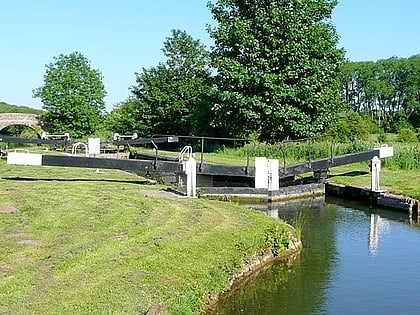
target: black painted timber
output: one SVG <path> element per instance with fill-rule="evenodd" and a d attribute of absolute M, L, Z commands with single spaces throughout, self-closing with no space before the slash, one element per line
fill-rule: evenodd
<path fill-rule="evenodd" d="M 291 165 L 281 166 L 279 168 L 279 177 L 284 178 L 293 175 L 295 175 L 322 170 L 326 170 L 333 167 L 364 161 L 370 160 L 375 156 L 379 156 L 379 149 L 370 150 L 356 153 L 347 154 L 330 158 L 319 159 Z M 216 175 L 240 176 L 253 177 L 255 176 L 255 167 L 249 167 L 227 166 L 203 163 L 201 166 L 197 162 L 197 173 L 201 174 Z"/>
<path fill-rule="evenodd" d="M 201 164 L 197 163 L 197 174 L 210 175 L 236 176 L 253 177 L 255 176 L 255 169 L 256 168 L 252 167 L 230 166 L 226 165 L 208 164 L 206 163 Z"/>
<path fill-rule="evenodd" d="M 58 166 L 115 169 L 134 171 L 140 174 L 147 174 L 151 172 L 168 173 L 174 174 L 180 171 L 180 164 L 176 161 L 164 161 L 159 159 L 154 161 L 148 160 L 112 159 L 106 158 L 71 156 L 47 155 L 42 155 L 42 165 Z M 374 149 L 366 151 L 338 156 L 332 158 L 320 159 L 279 168 L 279 176 L 281 179 L 287 177 L 315 171 L 324 170 L 337 166 L 363 161 L 371 160 L 375 156 L 379 156 L 379 149 Z M 204 163 L 203 164 L 197 163 L 197 174 L 213 176 L 230 176 L 252 178 L 255 176 L 255 167 L 247 167 L 220 165 Z"/>
<path fill-rule="evenodd" d="M 279 175 L 280 179 L 296 175 L 323 170 L 328 170 L 329 168 L 364 161 L 369 161 L 375 156 L 379 156 L 379 148 L 366 151 L 342 155 L 331 158 L 325 158 L 289 165 L 279 167 Z M 207 175 L 232 176 L 236 176 L 252 178 L 255 177 L 255 167 L 237 166 L 233 166 L 205 163 L 200 164 L 197 160 L 197 174 Z M 174 157 L 157 156 L 157 160 L 164 164 L 164 161 L 172 161 L 176 164 Z M 156 155 L 145 154 L 142 153 L 137 156 L 146 159 L 155 159 Z"/>
<path fill-rule="evenodd" d="M 130 171 L 134 171 L 140 174 L 146 174 L 152 172 L 173 173 L 175 174 L 179 169 L 179 164 L 172 162 L 157 162 L 156 166 L 151 160 L 138 160 L 122 159 L 102 158 L 90 157 L 70 156 L 48 155 L 42 155 L 42 165 L 56 166 L 75 167 L 95 168 L 110 169 L 117 169 Z"/>
<path fill-rule="evenodd" d="M 24 138 L 11 136 L 1 135 L 0 136 L 0 142 L 11 143 L 19 143 L 34 144 L 41 145 L 39 144 L 58 145 L 69 145 L 73 143 L 71 140 L 64 140 L 44 139 Z"/>
<path fill-rule="evenodd" d="M 112 144 L 117 145 L 141 145 L 153 143 L 158 144 L 163 143 L 167 143 L 168 141 L 168 137 L 159 137 L 157 138 L 146 138 L 132 139 L 128 139 L 116 140 L 112 141 Z"/>
<path fill-rule="evenodd" d="M 297 175 L 309 172 L 321 170 L 326 170 L 333 167 L 370 160 L 375 156 L 379 156 L 379 149 L 374 149 L 365 151 L 337 156 L 330 158 L 319 159 L 302 163 L 292 165 L 288 165 L 285 167 L 280 166 L 279 171 L 279 176 L 282 177 L 289 175 Z"/>

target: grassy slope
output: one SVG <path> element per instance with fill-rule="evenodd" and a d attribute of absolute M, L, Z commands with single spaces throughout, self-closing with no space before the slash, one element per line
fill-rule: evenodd
<path fill-rule="evenodd" d="M 39 114 L 43 114 L 43 111 L 41 110 L 35 109 L 25 106 L 12 105 L 4 102 L 0 102 L 0 113 L 26 113 Z"/>
<path fill-rule="evenodd" d="M 265 228 L 278 225 L 289 230 L 283 223 L 234 204 L 196 199 L 158 199 L 145 196 L 144 190 L 159 188 L 142 185 L 137 177 L 116 171 L 104 170 L 98 174 L 92 169 L 10 166 L 1 159 L 0 164 L 0 261 L 0 314 L 140 314 L 154 303 L 163 303 L 163 314 L 188 314 L 197 313 L 203 305 L 203 298 L 210 291 L 214 293 L 222 290 L 233 273 L 237 272 L 244 260 L 250 259 L 253 253 L 259 253 L 264 245 Z"/>

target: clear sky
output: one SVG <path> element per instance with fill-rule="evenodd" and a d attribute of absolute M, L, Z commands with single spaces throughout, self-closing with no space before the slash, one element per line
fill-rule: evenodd
<path fill-rule="evenodd" d="M 187 31 L 191 36 L 202 41 L 209 48 L 212 43 L 206 31 L 206 24 L 213 23 L 210 13 L 206 6 L 207 0 L 33 0 L 0 0 L 0 100 L 12 104 L 41 108 L 41 100 L 32 98 L 32 90 L 43 85 L 43 79 L 46 69 L 45 65 L 53 61 L 53 57 L 78 51 L 91 61 L 92 68 L 100 70 L 104 78 L 103 82 L 108 94 L 105 100 L 109 112 L 117 102 L 124 101 L 130 94 L 129 89 L 135 82 L 135 72 L 141 72 L 143 68 L 153 67 L 163 60 L 161 49 L 166 38 L 171 35 L 171 29 L 179 29 Z M 341 0 L 334 12 L 332 21 L 340 37 L 340 47 L 344 47 L 347 52 L 347 58 L 352 61 L 385 59 L 392 56 L 407 57 L 420 53 L 420 23 L 418 16 L 420 9 L 420 0 Z"/>

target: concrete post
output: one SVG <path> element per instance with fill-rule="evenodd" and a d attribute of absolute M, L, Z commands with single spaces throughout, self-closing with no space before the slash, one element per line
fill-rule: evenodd
<path fill-rule="evenodd" d="M 376 156 L 374 156 L 371 162 L 371 190 L 374 191 L 380 191 L 380 176 L 381 164 L 381 160 Z"/>

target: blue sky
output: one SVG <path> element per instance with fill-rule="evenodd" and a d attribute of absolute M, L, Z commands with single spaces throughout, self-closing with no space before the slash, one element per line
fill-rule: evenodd
<path fill-rule="evenodd" d="M 158 64 L 163 58 L 160 51 L 166 38 L 170 35 L 172 29 L 186 30 L 189 34 L 209 47 L 212 43 L 206 31 L 206 24 L 213 23 L 210 13 L 206 7 L 207 0 L 28 0 L 0 0 L 0 100 L 12 104 L 41 108 L 41 100 L 32 98 L 32 90 L 42 85 L 45 72 L 45 65 L 53 61 L 53 57 L 78 51 L 90 60 L 93 68 L 100 70 L 104 78 L 103 82 L 108 94 L 105 100 L 109 112 L 117 102 L 124 101 L 129 95 L 129 87 L 135 83 L 135 73 Z M 407 57 L 420 53 L 420 23 L 417 16 L 420 11 L 420 0 L 341 0 L 334 12 L 332 21 L 340 37 L 340 46 L 346 49 L 348 58 L 353 61 L 386 59 L 392 56 Z"/>

